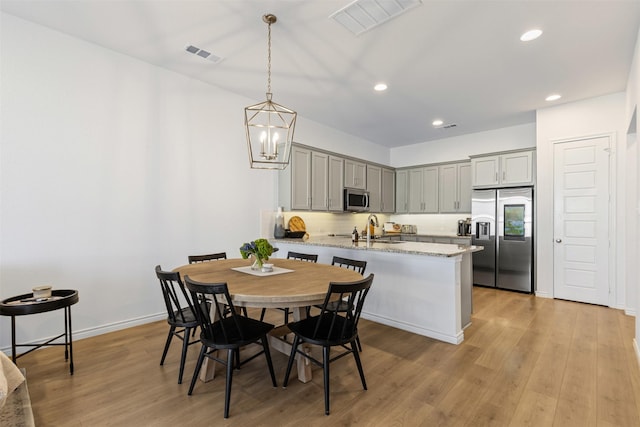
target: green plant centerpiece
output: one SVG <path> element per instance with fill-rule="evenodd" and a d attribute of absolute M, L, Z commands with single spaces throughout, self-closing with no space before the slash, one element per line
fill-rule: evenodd
<path fill-rule="evenodd" d="M 244 260 L 252 256 L 254 257 L 254 262 L 251 268 L 255 270 L 262 270 L 263 262 L 268 260 L 273 252 L 277 251 L 277 248 L 275 248 L 269 243 L 267 239 L 261 238 L 249 243 L 244 243 L 240 248 L 240 252 Z"/>

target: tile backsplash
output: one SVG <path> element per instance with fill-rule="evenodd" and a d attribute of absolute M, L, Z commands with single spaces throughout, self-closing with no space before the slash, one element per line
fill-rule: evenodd
<path fill-rule="evenodd" d="M 360 233 L 365 228 L 368 213 L 332 213 L 297 211 L 284 212 L 286 229 L 290 217 L 299 216 L 305 223 L 307 233 L 311 236 L 325 236 L 329 234 L 350 234 L 356 225 Z M 457 220 L 467 218 L 471 214 L 431 214 L 427 215 L 415 214 L 376 214 L 380 226 L 376 230 L 376 234 L 382 234 L 382 224 L 389 221 L 401 224 L 410 224 L 417 225 L 417 234 L 457 234 Z M 261 237 L 273 238 L 276 211 L 261 211 Z"/>

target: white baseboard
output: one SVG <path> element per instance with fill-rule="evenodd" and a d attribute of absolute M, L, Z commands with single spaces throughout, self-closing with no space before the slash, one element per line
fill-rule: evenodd
<path fill-rule="evenodd" d="M 124 329 L 144 324 L 166 319 L 167 315 L 165 311 L 162 313 L 154 314 L 107 324 L 80 330 L 74 330 L 72 337 L 74 341 Z M 45 337 L 38 339 L 34 339 L 33 342 L 36 343 L 45 342 L 53 337 Z M 11 357 L 11 347 L 5 347 L 0 350 L 10 357 Z M 18 353 L 22 349 L 24 353 L 24 348 L 18 347 Z"/>
<path fill-rule="evenodd" d="M 432 338 L 452 344 L 460 344 L 464 339 L 464 332 L 462 331 L 456 335 L 453 335 L 425 328 L 421 326 L 399 321 L 363 311 L 361 317 L 368 320 L 417 334 Z"/>

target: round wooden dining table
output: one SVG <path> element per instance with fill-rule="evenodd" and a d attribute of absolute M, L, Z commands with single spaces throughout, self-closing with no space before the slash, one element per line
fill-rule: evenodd
<path fill-rule="evenodd" d="M 268 262 L 273 264 L 273 272 L 266 272 L 251 270 L 252 260 L 240 258 L 205 262 L 181 266 L 174 269 L 183 277 L 187 276 L 194 281 L 209 283 L 226 283 L 234 305 L 240 307 L 273 308 L 291 308 L 295 320 L 303 319 L 306 315 L 306 307 L 322 303 L 327 293 L 330 282 L 353 282 L 364 278 L 358 272 L 336 266 L 288 259 L 270 258 Z M 282 338 L 289 330 L 284 324 L 272 332 L 269 337 L 270 347 L 289 355 L 292 345 Z M 312 377 L 310 364 L 300 355 L 297 359 L 298 380 L 308 382 Z M 213 364 L 211 363 L 202 372 L 200 378 L 207 381 L 213 378 Z"/>

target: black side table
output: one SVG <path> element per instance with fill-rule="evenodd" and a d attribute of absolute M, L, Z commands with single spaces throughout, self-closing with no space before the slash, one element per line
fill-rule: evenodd
<path fill-rule="evenodd" d="M 78 290 L 53 290 L 50 299 L 34 298 L 32 293 L 20 295 L 0 301 L 0 315 L 7 316 L 11 316 L 12 359 L 15 364 L 17 358 L 25 355 L 41 347 L 46 346 L 65 345 L 65 360 L 70 360 L 70 374 L 72 375 L 74 371 L 72 345 L 71 306 L 79 301 Z M 17 344 L 15 333 L 15 317 L 32 314 L 47 312 L 56 310 L 64 308 L 65 328 L 64 333 L 56 336 L 42 343 L 36 344 Z M 16 347 L 34 347 L 26 352 L 16 356 Z M 64 342 L 56 343 L 52 342 L 64 336 Z"/>

